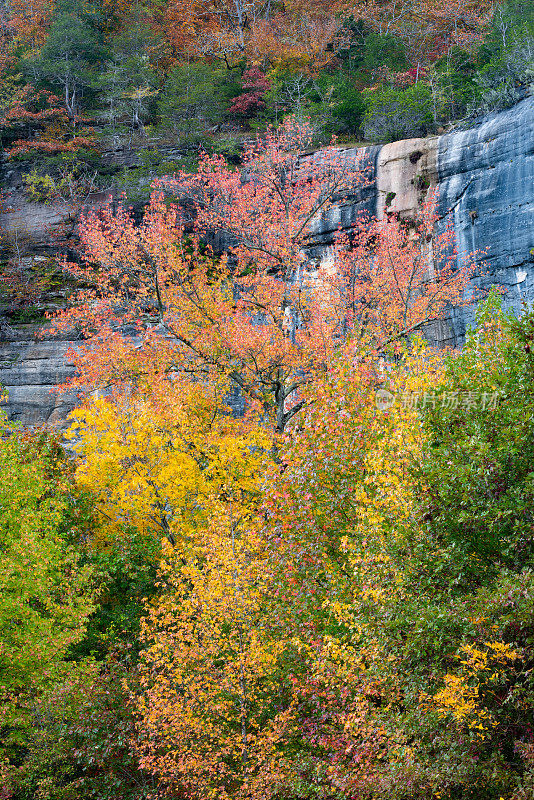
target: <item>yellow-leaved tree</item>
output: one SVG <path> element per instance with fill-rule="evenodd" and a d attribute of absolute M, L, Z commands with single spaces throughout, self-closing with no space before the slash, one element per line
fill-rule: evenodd
<path fill-rule="evenodd" d="M 123 393 L 109 398 L 97 397 L 73 414 L 69 434 L 80 460 L 77 472 L 78 484 L 92 492 L 102 519 L 100 537 L 104 537 L 130 527 L 147 535 L 166 538 L 182 552 L 194 545 L 197 527 L 202 527 L 210 517 L 213 498 L 230 497 L 235 491 L 242 498 L 257 492 L 257 476 L 263 461 L 263 454 L 271 445 L 270 438 L 262 428 L 251 420 L 249 424 L 234 421 L 210 387 L 169 383 L 162 394 L 155 391 Z"/>
<path fill-rule="evenodd" d="M 161 569 L 162 591 L 149 607 L 143 627 L 142 690 L 138 697 L 140 761 L 172 792 L 202 799 L 292 797 L 309 783 L 320 787 L 326 797 L 338 786 L 353 796 L 368 789 L 376 775 L 375 767 L 390 744 L 373 700 L 381 700 L 383 710 L 398 697 L 393 664 L 373 633 L 373 609 L 390 596 L 390 604 L 398 599 L 395 558 L 409 544 L 414 514 L 409 464 L 421 451 L 422 429 L 414 406 L 403 402 L 408 395 L 424 392 L 435 378 L 438 362 L 421 342 L 411 355 L 377 369 L 376 362 L 340 358 L 314 392 L 301 429 L 293 431 L 280 452 L 281 463 L 257 475 L 257 496 L 228 492 L 209 499 L 209 512 L 196 528 L 194 552 L 185 560 L 178 548 L 166 547 Z M 389 392 L 394 402 L 387 410 L 379 408 L 376 401 Z M 398 526 L 390 540 L 387 534 L 393 518 Z"/>
<path fill-rule="evenodd" d="M 162 594 L 150 607 L 142 628 L 141 694 L 137 699 L 139 718 L 139 754 L 141 767 L 155 774 L 168 790 L 196 798 L 276 798 L 284 784 L 283 748 L 294 714 L 291 691 L 284 677 L 283 662 L 287 643 L 273 636 L 265 602 L 269 590 L 263 520 L 256 510 L 239 501 L 220 503 L 213 497 L 209 524 L 197 534 L 194 558 L 182 559 L 177 549 L 166 546 L 161 570 Z"/>

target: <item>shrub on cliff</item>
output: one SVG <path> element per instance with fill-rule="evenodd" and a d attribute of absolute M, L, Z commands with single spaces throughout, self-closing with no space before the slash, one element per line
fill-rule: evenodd
<path fill-rule="evenodd" d="M 366 100 L 366 108 L 363 118 L 364 135 L 368 139 L 376 141 L 393 141 L 417 136 L 426 135 L 433 125 L 432 102 L 430 91 L 426 85 L 419 81 L 404 89 L 391 86 L 379 89 L 368 94 Z"/>
<path fill-rule="evenodd" d="M 525 86 L 534 82 L 534 37 L 526 37 L 495 57 L 479 71 L 475 78 L 475 82 L 477 90 L 477 99 L 471 107 L 471 112 L 487 113 L 495 111 L 499 111 L 512 106 L 524 97 Z"/>

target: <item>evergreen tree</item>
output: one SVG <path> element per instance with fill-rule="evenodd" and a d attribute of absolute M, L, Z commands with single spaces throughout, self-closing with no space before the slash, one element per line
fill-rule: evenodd
<path fill-rule="evenodd" d="M 239 94 L 240 84 L 221 69 L 215 68 L 206 63 L 179 64 L 170 73 L 158 105 L 158 111 L 163 123 L 178 132 L 185 139 L 194 139 L 210 128 L 222 122 L 231 97 Z"/>

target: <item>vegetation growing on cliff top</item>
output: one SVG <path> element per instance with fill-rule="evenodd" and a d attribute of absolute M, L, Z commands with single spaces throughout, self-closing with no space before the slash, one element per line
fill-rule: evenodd
<path fill-rule="evenodd" d="M 502 107 L 517 100 L 523 87 L 532 81 L 534 24 L 530 2 L 510 0 L 503 4 L 466 0 L 412 0 L 401 5 L 393 2 L 356 4 L 311 2 L 272 3 L 216 0 L 210 3 L 123 3 L 112 8 L 104 1 L 27 4 L 24 0 L 16 0 L 2 10 L 1 61 L 3 87 L 0 112 L 3 144 L 13 158 L 68 152 L 96 144 L 109 149 L 168 141 L 183 148 L 201 144 L 210 151 L 228 136 L 238 139 L 292 114 L 313 119 L 319 138 L 335 134 L 355 139 L 363 135 L 375 140 L 424 134 L 470 113 Z"/>
<path fill-rule="evenodd" d="M 222 154 L 237 165 L 242 158 L 243 144 L 290 116 L 310 120 L 314 130 L 313 147 L 329 142 L 334 135 L 342 143 L 382 142 L 434 133 L 483 113 L 513 105 L 527 92 L 534 76 L 534 23 L 529 0 L 510 0 L 496 5 L 488 0 L 413 0 L 400 4 L 391 0 L 378 3 L 270 2 L 214 0 L 210 2 L 122 2 L 113 6 L 105 0 L 66 2 L 12 0 L 0 12 L 0 135 L 6 159 L 5 209 L 18 206 L 22 199 L 57 207 L 64 221 L 53 233 L 58 249 L 68 246 L 83 206 L 99 192 L 125 195 L 139 207 L 148 200 L 154 179 L 196 166 L 202 152 Z M 3 241 L 11 275 L 28 272 L 23 258 L 32 254 L 23 226 Z M 28 320 L 40 317 L 39 302 L 23 313 Z"/>

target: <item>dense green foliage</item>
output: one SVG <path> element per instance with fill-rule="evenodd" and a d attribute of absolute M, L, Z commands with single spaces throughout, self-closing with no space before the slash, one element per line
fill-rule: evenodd
<path fill-rule="evenodd" d="M 181 141 L 201 140 L 211 126 L 219 124 L 227 112 L 232 98 L 239 93 L 240 85 L 234 72 L 215 68 L 211 65 L 203 63 L 188 65 L 180 65 L 171 70 L 164 85 L 158 105 L 159 118 L 179 136 Z"/>
<path fill-rule="evenodd" d="M 444 380 L 435 390 L 446 402 L 429 403 L 422 415 L 429 441 L 415 474 L 421 489 L 422 536 L 411 550 L 404 550 L 399 568 L 407 580 L 400 604 L 376 620 L 390 619 L 384 631 L 388 651 L 398 653 L 402 674 L 410 677 L 405 684 L 407 702 L 402 726 L 413 745 L 413 763 L 404 765 L 406 780 L 410 771 L 422 788 L 427 782 L 444 797 L 500 798 L 515 790 L 522 770 L 521 756 L 530 753 L 534 630 L 532 626 L 533 581 L 532 512 L 534 466 L 532 393 L 534 362 L 530 347 L 533 334 L 533 314 L 528 314 L 519 321 L 498 311 L 499 301 L 489 301 L 479 315 L 479 329 L 470 333 L 462 353 L 448 360 Z M 453 695 L 449 713 L 440 722 L 418 709 L 416 699 L 420 692 L 434 693 L 441 673 L 450 671 L 457 676 L 463 670 L 471 687 L 478 683 L 479 722 L 455 714 L 454 704 L 461 700 Z M 491 642 L 503 643 L 517 654 L 502 670 L 492 659 Z M 488 654 L 487 667 L 481 657 L 476 669 L 467 649 L 475 647 Z M 526 797 L 533 777 L 528 771 L 524 781 Z M 498 397 L 496 409 L 490 399 Z"/>
<path fill-rule="evenodd" d="M 94 526 L 89 499 L 74 485 L 72 464 L 56 441 L 47 435 L 28 436 L 10 428 L 4 421 L 0 446 L 0 482 L 1 534 L 0 671 L 2 724 L 0 735 L 2 764 L 12 764 L 3 774 L 2 797 L 73 799 L 79 797 L 152 798 L 153 779 L 141 775 L 129 750 L 133 721 L 123 680 L 129 676 L 135 654 L 143 597 L 153 592 L 156 574 L 153 547 L 136 543 L 135 533 L 102 552 L 90 546 Z"/>
<path fill-rule="evenodd" d="M 387 87 L 371 93 L 367 100 L 363 124 L 366 137 L 370 139 L 383 139 L 391 141 L 425 135 L 431 128 L 433 122 L 431 93 L 420 81 L 405 89 Z"/>
<path fill-rule="evenodd" d="M 67 658 L 71 647 L 81 641 L 85 634 L 88 617 L 94 609 L 92 570 L 83 560 L 78 545 L 86 524 L 84 503 L 69 486 L 69 471 L 57 444 L 10 433 L 8 426 L 2 420 L 2 439 L 0 443 L 0 533 L 1 543 L 0 578 L 2 590 L 0 604 L 0 679 L 2 699 L 3 748 L 16 756 L 20 747 L 24 747 L 26 726 L 31 727 L 31 706 L 36 695 L 63 677 L 68 670 Z"/>

